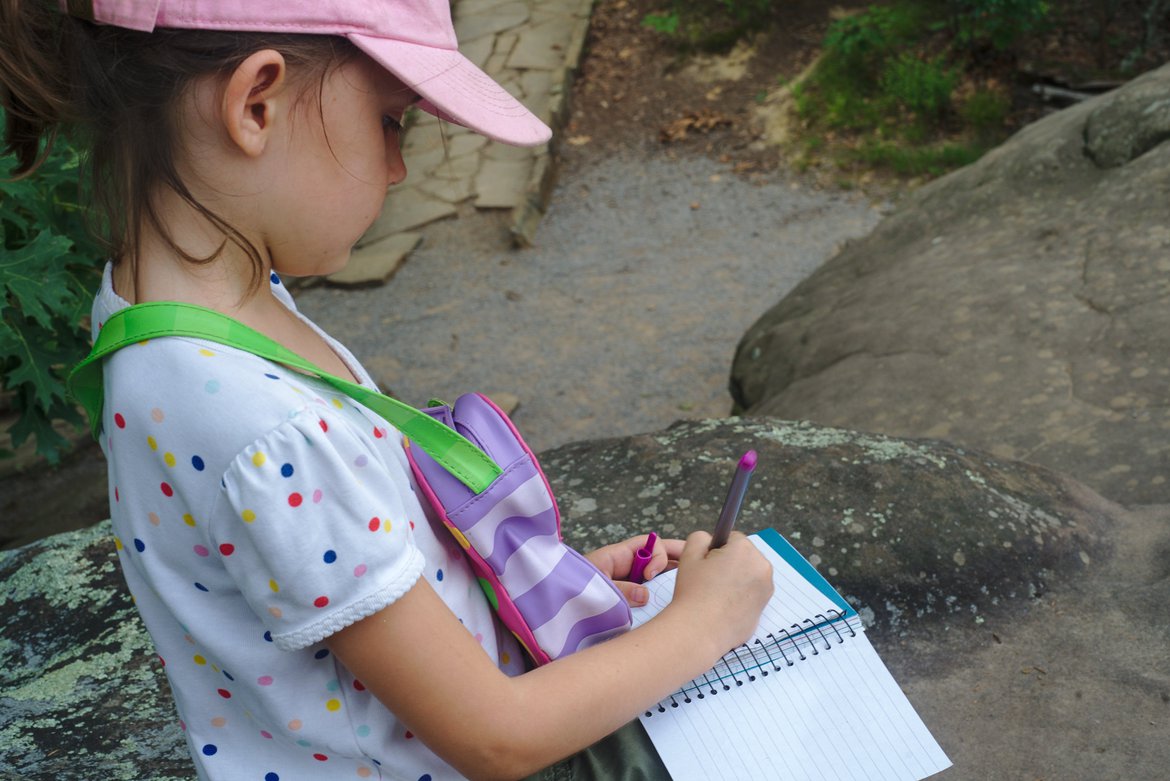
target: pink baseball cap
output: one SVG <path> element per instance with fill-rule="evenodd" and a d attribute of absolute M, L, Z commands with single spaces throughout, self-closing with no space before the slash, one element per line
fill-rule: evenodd
<path fill-rule="evenodd" d="M 59 0 L 62 9 L 71 15 L 101 23 L 148 32 L 160 28 L 338 35 L 346 38 L 422 96 L 418 106 L 436 116 L 478 132 L 494 140 L 519 146 L 536 146 L 550 139 L 551 130 L 481 69 L 459 53 L 448 0 Z"/>

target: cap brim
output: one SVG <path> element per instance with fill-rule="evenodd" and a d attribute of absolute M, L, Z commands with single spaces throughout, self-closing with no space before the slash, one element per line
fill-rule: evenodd
<path fill-rule="evenodd" d="M 536 146 L 548 141 L 551 136 L 550 128 L 482 70 L 456 50 L 439 48 L 403 41 L 349 34 L 348 39 L 421 96 L 420 107 L 440 118 L 466 127 L 494 140 L 517 146 Z"/>

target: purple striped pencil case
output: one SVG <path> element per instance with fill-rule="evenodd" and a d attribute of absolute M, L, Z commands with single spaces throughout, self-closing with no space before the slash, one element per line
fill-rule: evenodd
<path fill-rule="evenodd" d="M 632 615 L 624 597 L 611 580 L 583 556 L 562 542 L 559 510 L 550 487 L 536 459 L 506 414 L 484 395 L 471 392 L 458 398 L 453 406 L 442 404 L 421 411 L 459 432 L 486 453 L 503 471 L 484 492 L 476 494 L 419 448 L 407 446 L 407 454 L 417 482 L 428 501 L 467 554 L 483 588 L 502 621 L 539 665 L 602 641 L 629 629 Z"/>

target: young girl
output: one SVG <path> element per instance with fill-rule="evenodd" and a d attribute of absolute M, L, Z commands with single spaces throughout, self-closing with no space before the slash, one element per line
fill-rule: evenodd
<path fill-rule="evenodd" d="M 646 575 L 679 566 L 674 603 L 645 626 L 527 673 L 516 641 L 499 627 L 458 546 L 419 506 L 400 439 L 384 420 L 315 379 L 242 351 L 200 340 L 168 336 L 125 348 L 106 360 L 101 442 L 108 459 L 112 519 L 124 574 L 167 673 L 200 778 L 268 781 L 333 778 L 519 778 L 549 767 L 545 776 L 660 777 L 665 773 L 636 722 L 619 731 L 638 713 L 706 669 L 752 631 L 772 588 L 768 565 L 741 534 L 711 553 L 704 532 L 658 545 Z M 328 275 L 345 265 L 351 248 L 380 211 L 387 188 L 406 176 L 397 141 L 404 113 L 412 104 L 504 142 L 523 145 L 545 142 L 549 129 L 458 53 L 446 0 L 63 0 L 0 0 L 0 77 L 7 116 L 6 143 L 25 173 L 35 168 L 47 140 L 62 126 L 88 151 L 89 174 L 111 258 L 93 309 L 94 328 L 131 303 L 179 300 L 212 308 L 250 325 L 332 373 L 371 385 L 370 377 L 348 351 L 299 314 L 276 275 Z M 590 560 L 617 582 L 627 577 L 643 536 L 590 553 Z M 632 603 L 645 599 L 643 588 L 621 583 Z"/>

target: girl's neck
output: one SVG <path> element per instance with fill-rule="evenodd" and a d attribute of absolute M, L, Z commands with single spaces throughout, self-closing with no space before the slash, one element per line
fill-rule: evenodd
<path fill-rule="evenodd" d="M 204 217 L 176 195 L 172 193 L 158 199 L 158 213 L 173 241 L 168 241 L 156 227 L 147 223 L 140 231 L 135 257 L 120 259 L 114 266 L 114 286 L 119 295 L 134 303 L 153 301 L 180 301 L 207 307 L 236 317 L 271 300 L 266 282 L 270 271 L 270 261 L 264 245 L 253 240 L 260 253 L 259 263 L 230 241 Z M 206 262 L 194 262 L 184 257 L 175 245 L 193 258 L 212 258 Z"/>

